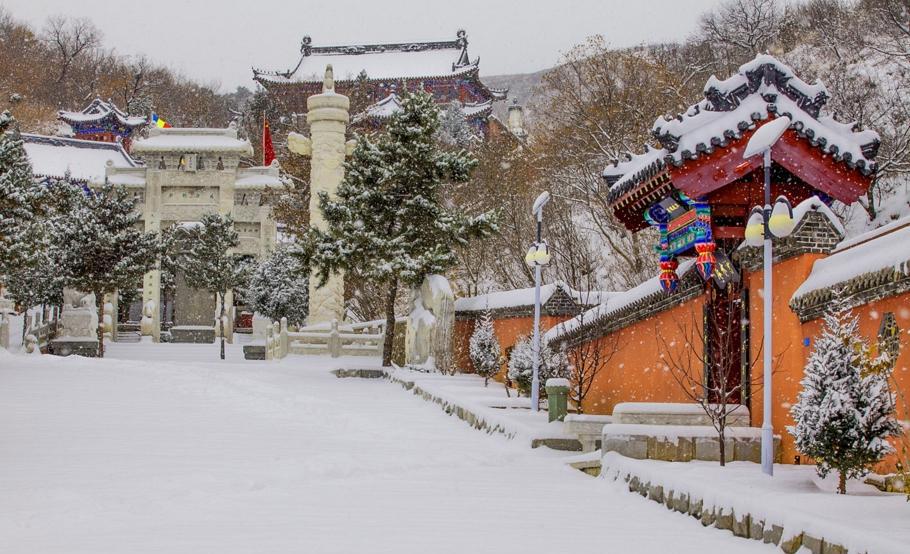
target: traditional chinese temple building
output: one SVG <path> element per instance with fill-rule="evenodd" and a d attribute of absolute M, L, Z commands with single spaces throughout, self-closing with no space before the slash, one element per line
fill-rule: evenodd
<path fill-rule="evenodd" d="M 724 374 L 727 402 L 744 404 L 754 428 L 762 424 L 763 273 L 760 249 L 743 244 L 745 225 L 753 206 L 764 204 L 762 159 L 743 159 L 746 143 L 759 128 L 779 117 L 787 116 L 793 122 L 771 149 L 771 196 L 785 195 L 793 204 L 795 227 L 790 236 L 775 240 L 772 275 L 773 345 L 772 426 L 781 441 L 777 459 L 793 464 L 800 456 L 786 427 L 793 424 L 789 408 L 796 403 L 804 367 L 822 327 L 821 316 L 837 294 L 859 319 L 861 332 L 876 352 L 889 354 L 898 399 L 910 397 L 910 305 L 910 254 L 901 244 L 910 239 L 910 217 L 845 241 L 845 227 L 830 207 L 835 200 L 849 205 L 866 193 L 875 175 L 878 134 L 839 122 L 824 112 L 828 94 L 822 83 L 807 84 L 776 59 L 761 55 L 724 81 L 712 77 L 705 86 L 705 98 L 676 117 L 659 117 L 651 130 L 659 146 L 609 165 L 604 172 L 611 210 L 632 233 L 654 227 L 660 264 L 653 278 L 630 290 L 610 295 L 604 302 L 552 327 L 544 336 L 550 343 L 570 350 L 594 346 L 605 351 L 606 366 L 597 375 L 583 405 L 585 414 L 611 414 L 615 405 L 625 402 L 671 403 L 693 401 L 674 375 L 674 368 L 687 363 L 698 381 L 718 389 L 710 380 Z M 898 418 L 910 418 L 910 406 L 898 400 Z M 893 469 L 897 458 L 891 457 L 882 469 Z"/>
<path fill-rule="evenodd" d="M 97 98 L 80 112 L 58 111 L 58 118 L 69 125 L 72 129 L 74 137 L 78 139 L 106 142 L 120 142 L 128 153 L 133 136 L 148 124 L 148 118 L 128 115 L 121 110 L 110 100 L 106 101 Z"/>
<path fill-rule="evenodd" d="M 387 117 L 397 102 L 397 94 L 405 90 L 411 91 L 420 89 L 430 92 L 441 105 L 456 100 L 462 103 L 467 121 L 485 134 L 488 130 L 494 102 L 504 100 L 508 90 L 491 88 L 483 84 L 479 76 L 479 58 L 470 59 L 468 52 L 468 41 L 465 31 L 460 30 L 454 40 L 363 45 L 315 46 L 308 35 L 301 42 L 299 59 L 293 68 L 281 71 L 253 70 L 253 76 L 281 106 L 282 111 L 287 114 L 306 112 L 306 97 L 320 93 L 326 65 L 331 64 L 334 70 L 336 91 L 354 99 L 363 98 L 365 106 L 353 106 L 354 121 L 370 121 L 374 123 Z"/>

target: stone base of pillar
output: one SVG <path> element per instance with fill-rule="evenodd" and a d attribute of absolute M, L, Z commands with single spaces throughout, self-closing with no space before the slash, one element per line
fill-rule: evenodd
<path fill-rule="evenodd" d="M 323 324 L 328 327 L 332 321 L 342 321 L 344 314 L 344 280 L 343 275 L 333 274 L 323 287 L 316 287 L 314 278 L 309 286 L 309 311 L 307 322 L 308 326 Z"/>

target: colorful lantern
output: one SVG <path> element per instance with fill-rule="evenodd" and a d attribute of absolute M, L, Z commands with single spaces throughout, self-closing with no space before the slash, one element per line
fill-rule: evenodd
<path fill-rule="evenodd" d="M 697 253 L 696 264 L 698 270 L 704 280 L 707 281 L 711 278 L 713 270 L 716 265 L 716 259 L 714 253 L 716 246 L 714 242 L 695 243 L 695 249 Z"/>
<path fill-rule="evenodd" d="M 667 293 L 673 293 L 677 289 L 679 282 L 679 278 L 675 270 L 678 266 L 678 262 L 673 259 L 660 262 L 661 273 L 659 279 L 662 289 Z"/>

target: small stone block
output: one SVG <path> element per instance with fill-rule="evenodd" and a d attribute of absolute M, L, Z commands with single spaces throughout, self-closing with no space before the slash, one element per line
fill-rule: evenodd
<path fill-rule="evenodd" d="M 244 358 L 247 360 L 265 360 L 266 347 L 263 345 L 243 345 Z"/>
<path fill-rule="evenodd" d="M 770 528 L 766 527 L 764 533 L 763 542 L 768 543 L 779 544 L 782 538 L 783 528 L 773 524 Z"/>
<path fill-rule="evenodd" d="M 678 456 L 677 451 L 677 444 L 674 442 L 655 437 L 648 437 L 648 458 L 651 459 L 671 462 L 676 461 Z"/>
<path fill-rule="evenodd" d="M 602 442 L 602 452 L 614 451 L 625 457 L 636 459 L 647 459 L 648 455 L 648 441 L 646 437 L 642 436 L 605 436 Z"/>
<path fill-rule="evenodd" d="M 750 522 L 750 538 L 757 540 L 763 540 L 764 536 L 764 522 L 751 519 Z"/>
<path fill-rule="evenodd" d="M 746 514 L 739 518 L 734 515 L 733 526 L 732 530 L 734 535 L 738 537 L 747 538 L 750 536 L 750 515 Z"/>
<path fill-rule="evenodd" d="M 733 530 L 734 526 L 735 518 L 734 514 L 732 512 L 726 514 L 722 512 L 716 516 L 715 521 L 715 527 L 719 529 L 726 530 Z"/>
<path fill-rule="evenodd" d="M 96 357 L 98 352 L 98 340 L 69 340 L 63 338 L 50 341 L 49 348 L 50 353 L 57 356 L 63 356 L 76 355 L 86 357 Z"/>
<path fill-rule="evenodd" d="M 802 542 L 801 544 L 802 548 L 807 549 L 813 553 L 811 554 L 823 554 L 824 547 L 824 543 L 822 539 L 819 539 L 807 534 L 802 534 Z"/>
<path fill-rule="evenodd" d="M 663 487 L 660 485 L 652 485 L 648 488 L 648 498 L 653 501 L 659 502 L 663 503 Z"/>
<path fill-rule="evenodd" d="M 172 343 L 212 344 L 215 343 L 216 335 L 214 328 L 184 327 L 175 326 L 171 328 Z"/>
<path fill-rule="evenodd" d="M 761 445 L 760 440 L 754 439 L 736 439 L 734 442 L 734 461 L 747 461 L 757 463 L 761 463 Z"/>
<path fill-rule="evenodd" d="M 679 437 L 677 444 L 677 457 L 675 461 L 684 462 L 692 461 L 695 457 L 695 441 L 691 438 Z"/>
<path fill-rule="evenodd" d="M 695 440 L 695 459 L 705 461 L 720 461 L 720 454 L 719 441 L 717 437 L 697 437 Z M 732 439 L 725 439 L 725 461 L 733 461 L 734 450 Z"/>
<path fill-rule="evenodd" d="M 703 509 L 701 516 L 701 522 L 703 526 L 709 526 L 715 523 L 716 519 L 716 516 L 713 509 Z"/>
<path fill-rule="evenodd" d="M 844 547 L 840 545 L 824 542 L 824 554 L 848 554 L 848 550 Z"/>
<path fill-rule="evenodd" d="M 694 517 L 699 518 L 701 517 L 703 509 L 703 500 L 699 499 L 700 500 L 693 501 L 690 497 L 689 501 L 689 505 L 688 514 Z"/>
<path fill-rule="evenodd" d="M 674 493 L 669 507 L 675 511 L 682 513 L 687 513 L 689 509 L 689 495 L 684 493 Z"/>
<path fill-rule="evenodd" d="M 783 538 L 779 543 L 781 550 L 787 554 L 795 554 L 801 547 L 803 543 L 803 536 L 804 535 L 800 534 L 785 540 Z"/>

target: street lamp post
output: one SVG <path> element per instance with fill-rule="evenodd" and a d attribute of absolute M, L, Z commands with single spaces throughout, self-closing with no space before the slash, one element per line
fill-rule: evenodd
<path fill-rule="evenodd" d="M 532 345 L 532 356 L 531 410 L 535 412 L 539 411 L 539 377 L 540 355 L 540 322 L 541 300 L 540 296 L 542 267 L 551 261 L 547 244 L 542 239 L 542 218 L 543 208 L 550 199 L 550 193 L 545 191 L 538 196 L 533 205 L 532 212 L 536 217 L 536 240 L 529 250 L 525 258 L 526 263 L 535 268 L 535 286 L 534 323 Z"/>
<path fill-rule="evenodd" d="M 778 197 L 772 210 L 771 201 L 771 170 L 772 166 L 771 149 L 789 127 L 791 120 L 786 115 L 767 123 L 755 132 L 746 147 L 744 158 L 748 159 L 759 154 L 763 154 L 764 182 L 764 208 L 754 207 L 746 228 L 746 242 L 751 246 L 763 245 L 763 421 L 761 431 L 761 459 L 762 471 L 769 476 L 773 475 L 772 380 L 772 272 L 773 250 L 772 241 L 774 237 L 783 237 L 789 235 L 793 228 L 792 208 L 786 198 L 782 196 Z"/>

